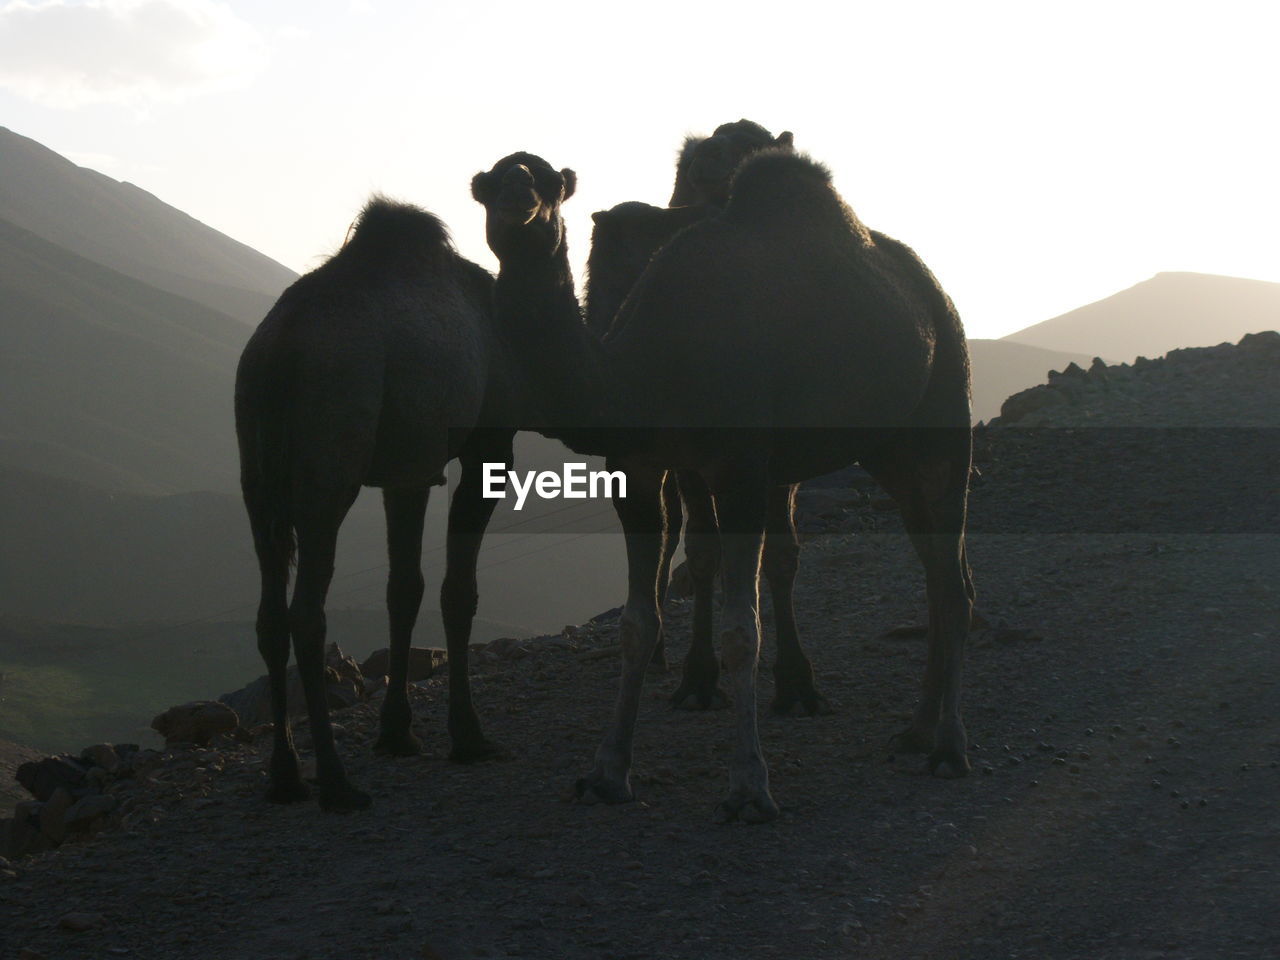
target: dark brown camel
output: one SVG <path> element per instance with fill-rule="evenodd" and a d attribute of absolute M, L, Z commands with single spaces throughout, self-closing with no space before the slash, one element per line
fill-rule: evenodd
<path fill-rule="evenodd" d="M 580 799 L 622 802 L 633 798 L 629 777 L 638 696 L 661 626 L 656 580 L 665 538 L 660 479 L 668 468 L 695 472 L 713 495 L 722 551 L 724 603 L 720 641 L 738 719 L 729 795 L 718 808 L 723 819 L 769 820 L 777 815 L 757 730 L 755 686 L 759 646 L 758 579 L 770 490 L 859 461 L 897 499 L 927 575 L 930 645 L 920 704 L 897 748 L 927 752 L 932 773 L 959 777 L 969 770 L 959 704 L 962 653 L 970 621 L 971 595 L 962 555 L 971 453 L 968 362 L 963 330 L 945 293 L 903 277 L 905 247 L 883 249 L 836 194 L 825 168 L 792 153 L 764 151 L 739 167 L 725 211 L 687 228 L 661 250 L 626 300 L 607 339 L 600 341 L 582 323 L 568 264 L 561 204 L 572 193 L 575 177 L 528 153 L 513 154 L 473 179 L 473 194 L 486 208 L 486 239 L 502 265 L 495 288 L 495 314 L 530 361 L 544 424 L 575 450 L 603 454 L 629 474 L 628 497 L 614 501 L 626 533 L 629 591 L 620 624 L 624 665 L 614 723 L 603 739 L 591 774 L 577 784 Z M 930 276 L 912 255 L 914 274 Z"/>
<path fill-rule="evenodd" d="M 511 462 L 511 395 L 492 315 L 493 277 L 455 252 L 443 225 L 432 215 L 412 206 L 375 199 L 365 207 L 347 244 L 332 259 L 288 288 L 251 338 L 238 365 L 235 400 L 243 492 L 261 572 L 262 593 L 257 620 L 258 645 L 269 671 L 275 733 L 268 798 L 281 803 L 304 799 L 309 791 L 301 779 L 286 710 L 285 686 L 291 634 L 304 687 L 316 755 L 320 805 L 330 810 L 367 807 L 370 798 L 349 783 L 336 751 L 324 693 L 325 597 L 331 579 L 338 529 L 362 485 L 382 487 L 388 532 L 390 643 L 389 681 L 376 749 L 402 756 L 422 749 L 412 733 L 406 680 L 409 644 L 425 586 L 420 567 L 423 522 L 430 486 L 442 483 L 445 465 L 457 456 L 462 474 L 451 504 L 441 601 L 449 661 L 449 729 L 454 760 L 477 760 L 498 750 L 482 734 L 468 685 L 467 652 L 477 600 L 475 569 L 480 540 L 496 501 L 481 497 L 482 462 Z M 297 571 L 292 603 L 287 602 L 290 565 L 296 549 Z"/>
<path fill-rule="evenodd" d="M 711 216 L 727 203 L 732 175 L 746 158 L 764 149 L 791 149 L 792 133 L 774 136 L 760 124 L 744 119 L 719 126 L 710 137 L 688 137 L 680 151 L 674 188 L 668 209 L 632 202 L 596 213 L 588 269 L 586 324 L 601 337 L 607 333 L 619 308 L 657 251 L 685 227 Z M 663 482 L 663 500 L 668 519 L 668 535 L 659 572 L 659 606 L 664 605 L 672 557 L 680 539 L 683 514 L 687 513 L 686 552 L 694 596 L 693 633 L 680 684 L 670 699 L 676 707 L 705 709 L 727 703 L 718 686 L 719 664 L 712 642 L 714 581 L 719 565 L 719 545 L 711 496 L 696 474 L 670 471 Z M 830 712 L 830 705 L 817 690 L 813 669 L 800 643 L 792 599 L 800 545 L 794 523 L 796 485 L 784 485 L 771 492 L 762 567 L 772 594 L 778 654 L 774 664 L 775 690 L 772 710 L 784 715 L 797 706 L 808 715 Z M 661 635 L 653 659 L 660 668 L 666 668 L 665 638 Z"/>

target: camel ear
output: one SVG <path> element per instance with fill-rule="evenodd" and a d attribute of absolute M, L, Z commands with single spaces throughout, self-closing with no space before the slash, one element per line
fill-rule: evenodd
<path fill-rule="evenodd" d="M 487 204 L 495 198 L 496 179 L 491 172 L 479 172 L 472 178 L 471 187 L 473 198 L 482 204 Z"/>
<path fill-rule="evenodd" d="M 791 131 L 784 131 L 774 138 L 773 145 L 777 147 L 781 147 L 790 149 L 793 148 L 793 135 Z"/>
<path fill-rule="evenodd" d="M 594 224 L 600 225 L 607 217 L 608 211 L 594 211 L 591 215 Z"/>
<path fill-rule="evenodd" d="M 564 189 L 562 201 L 567 200 L 573 195 L 576 189 L 576 173 L 571 169 L 567 168 L 563 168 L 560 172 L 564 182 Z"/>

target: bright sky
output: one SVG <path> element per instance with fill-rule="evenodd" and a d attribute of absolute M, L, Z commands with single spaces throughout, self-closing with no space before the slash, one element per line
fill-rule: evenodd
<path fill-rule="evenodd" d="M 579 193 L 565 209 L 580 277 L 594 211 L 630 198 L 665 203 L 681 138 L 742 117 L 794 132 L 796 145 L 829 165 L 846 200 L 865 222 L 914 246 L 954 298 L 971 336 L 999 336 L 1115 292 L 1163 270 L 1190 270 L 1280 281 L 1280 136 L 1275 123 L 1280 82 L 1280 5 L 1269 2 L 914 2 L 638 3 L 387 2 L 383 0 L 86 0 L 0 0 L 0 123 L 115 178 L 134 182 L 188 213 L 302 272 L 336 249 L 357 209 L 374 189 L 421 204 L 448 222 L 463 254 L 494 268 L 483 238 L 481 209 L 469 198 L 469 177 L 510 151 L 524 148 L 579 172 Z"/>

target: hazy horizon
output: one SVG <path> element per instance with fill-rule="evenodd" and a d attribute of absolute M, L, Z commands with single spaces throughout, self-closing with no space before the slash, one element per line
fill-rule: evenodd
<path fill-rule="evenodd" d="M 1268 48 L 1280 13 L 1251 4 L 1216 5 L 1211 12 L 1152 4 L 1078 5 L 1066 13 L 1021 5 L 853 4 L 839 12 L 793 3 L 784 22 L 660 3 L 623 15 L 577 2 L 538 12 L 512 3 L 487 6 L 283 2 L 264 8 L 237 0 L 23 0 L 0 5 L 0 114 L 5 125 L 94 170 L 130 182 L 301 273 L 338 247 L 352 218 L 373 190 L 422 204 L 447 221 L 463 254 L 491 268 L 480 208 L 469 198 L 469 177 L 513 149 L 529 149 L 579 173 L 579 194 L 565 208 L 579 282 L 594 211 L 630 199 L 665 203 L 681 138 L 743 116 L 795 133 L 796 145 L 831 167 L 844 197 L 865 222 L 914 246 L 955 299 L 972 337 L 999 337 L 1168 271 L 1190 271 L 1280 281 L 1280 239 L 1266 227 L 1280 216 L 1280 193 L 1271 184 L 1280 157 L 1264 123 L 1280 72 Z"/>

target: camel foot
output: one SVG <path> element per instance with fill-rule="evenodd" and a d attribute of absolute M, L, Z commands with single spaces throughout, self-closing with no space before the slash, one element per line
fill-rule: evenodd
<path fill-rule="evenodd" d="M 310 796 L 310 789 L 295 772 L 293 780 L 273 778 L 266 794 L 266 798 L 269 802 L 279 804 L 287 804 L 300 802 L 308 800 Z"/>
<path fill-rule="evenodd" d="M 934 751 L 935 740 L 934 731 L 912 726 L 891 738 L 887 751 L 890 756 L 898 754 L 928 754 Z"/>
<path fill-rule="evenodd" d="M 347 812 L 366 809 L 371 805 L 371 797 L 355 787 L 344 778 L 335 782 L 320 784 L 318 788 L 318 798 L 321 809 L 332 812 Z"/>
<path fill-rule="evenodd" d="M 673 707 L 686 710 L 726 709 L 730 703 L 728 696 L 719 688 L 714 680 L 709 683 L 685 678 L 670 699 Z"/>
<path fill-rule="evenodd" d="M 415 756 L 422 753 L 423 746 L 419 738 L 407 730 L 390 731 L 383 728 L 373 746 L 373 750 L 376 754 L 393 756 Z"/>
<path fill-rule="evenodd" d="M 592 777 L 578 779 L 575 784 L 574 793 L 576 802 L 587 805 L 602 803 L 615 805 L 634 801 L 635 796 L 627 777 L 620 781 L 611 781 L 601 776 L 593 775 Z"/>
<path fill-rule="evenodd" d="M 772 713 L 781 716 L 819 716 L 831 714 L 833 709 L 829 701 L 814 688 L 800 689 L 778 690 L 771 705 Z"/>
<path fill-rule="evenodd" d="M 780 810 L 766 788 L 752 792 L 744 790 L 734 790 L 716 807 L 716 819 L 721 823 L 729 823 L 738 820 L 748 823 L 763 823 L 772 821 L 779 816 Z"/>
<path fill-rule="evenodd" d="M 930 755 L 928 761 L 930 773 L 934 776 L 946 779 L 957 779 L 967 776 L 972 769 L 966 755 L 947 751 L 934 750 Z"/>
<path fill-rule="evenodd" d="M 465 764 L 494 760 L 508 759 L 511 753 L 500 744 L 481 736 L 455 741 L 449 755 L 450 762 Z"/>
<path fill-rule="evenodd" d="M 929 756 L 928 762 L 930 773 L 936 776 L 950 779 L 964 777 L 969 773 L 971 768 L 967 756 L 967 737 L 963 726 L 957 717 L 950 720 L 945 719 L 939 723 L 936 735 L 936 742 Z"/>

